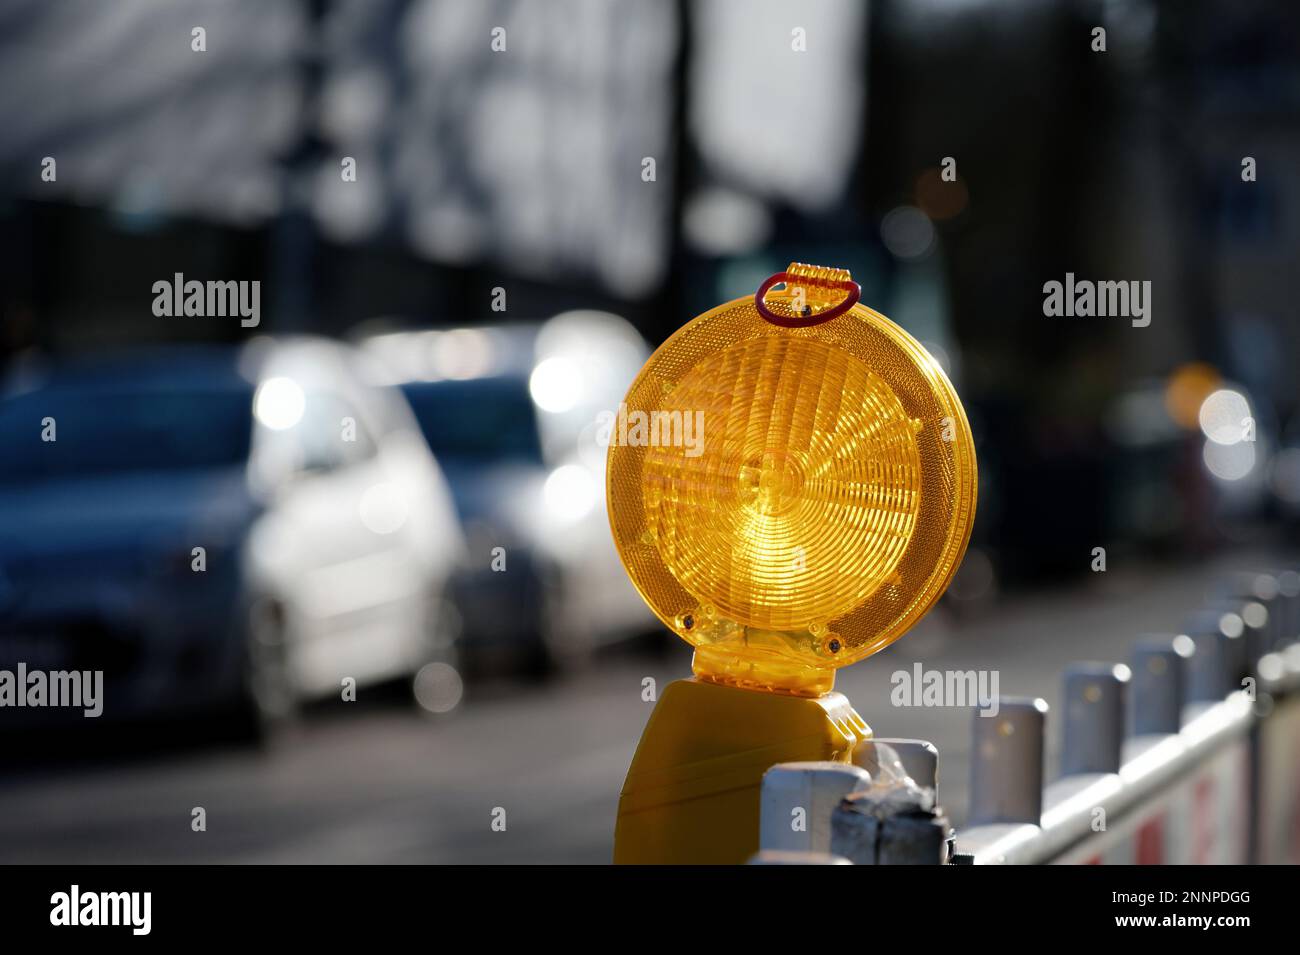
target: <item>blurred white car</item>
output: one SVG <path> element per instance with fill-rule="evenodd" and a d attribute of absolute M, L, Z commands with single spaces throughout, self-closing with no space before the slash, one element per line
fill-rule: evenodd
<path fill-rule="evenodd" d="M 250 574 L 286 609 L 291 689 L 309 698 L 340 692 L 341 677 L 353 677 L 359 686 L 414 673 L 426 662 L 451 658 L 457 623 L 445 599 L 450 576 L 463 560 L 463 542 L 448 486 L 400 392 L 378 384 L 365 358 L 344 345 L 317 340 L 275 348 L 261 361 L 253 407 L 256 423 L 249 475 L 271 504 L 253 530 L 248 554 Z"/>
<path fill-rule="evenodd" d="M 632 326 L 607 312 L 568 312 L 542 324 L 519 324 L 384 334 L 366 339 L 362 348 L 380 360 L 407 397 L 425 435 L 447 476 L 467 540 L 467 561 L 454 578 L 452 593 L 463 624 L 462 655 L 473 661 L 505 656 L 543 667 L 577 661 L 601 644 L 653 631 L 655 620 L 629 581 L 614 548 L 605 509 L 605 448 L 599 441 L 599 414 L 615 410 L 650 351 Z"/>

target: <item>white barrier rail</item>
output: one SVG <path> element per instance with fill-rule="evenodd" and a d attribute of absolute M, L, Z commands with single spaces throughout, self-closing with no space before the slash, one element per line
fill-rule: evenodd
<path fill-rule="evenodd" d="M 973 717 L 970 824 L 936 853 L 936 833 L 949 831 L 936 797 L 936 756 L 933 746 L 918 740 L 875 740 L 853 758 L 872 780 L 846 787 L 844 769 L 799 765 L 799 786 L 790 785 L 791 769 L 774 767 L 764 791 L 762 847 L 839 855 L 856 864 L 955 862 L 961 864 L 1145 864 L 1300 863 L 1300 574 L 1287 573 L 1240 575 L 1178 634 L 1146 638 L 1137 646 L 1129 665 L 1080 664 L 1067 669 L 1064 688 L 1062 778 L 1043 787 L 1043 741 L 1048 708 L 1041 699 L 1003 699 L 996 718 Z M 805 835 L 787 833 L 799 794 L 837 790 L 846 794 L 834 810 L 828 828 L 823 818 Z M 915 775 L 918 785 L 900 788 L 898 776 Z"/>
<path fill-rule="evenodd" d="M 1206 780 L 1214 780 L 1214 794 L 1229 793 L 1231 798 L 1214 803 L 1229 818 L 1246 819 L 1249 775 L 1247 771 L 1248 737 L 1255 720 L 1251 702 L 1240 692 L 1222 703 L 1200 706 L 1177 734 L 1138 737 L 1127 742 L 1124 762 L 1117 773 L 1078 774 L 1064 777 L 1045 788 L 1040 823 L 996 823 L 973 826 L 957 834 L 956 852 L 970 855 L 972 864 L 1039 864 L 1049 862 L 1246 862 L 1248 847 L 1245 838 L 1224 839 L 1223 830 L 1200 819 L 1209 809 L 1205 804 Z M 1168 858 L 1168 847 L 1190 835 L 1193 859 Z M 1201 832 L 1215 833 L 1213 856 L 1197 841 Z M 1130 844 L 1137 850 L 1133 858 L 1120 858 Z M 1190 820 L 1183 805 L 1191 799 Z M 1229 833 L 1242 827 L 1229 823 Z"/>

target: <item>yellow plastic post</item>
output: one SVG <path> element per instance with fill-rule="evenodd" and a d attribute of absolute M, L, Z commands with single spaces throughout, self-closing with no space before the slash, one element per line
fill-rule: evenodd
<path fill-rule="evenodd" d="M 763 773 L 776 763 L 815 760 L 850 761 L 854 746 L 872 732 L 842 694 L 831 692 L 814 699 L 717 684 L 694 678 L 670 683 L 652 713 L 634 757 L 621 794 L 615 840 L 614 861 L 618 864 L 741 864 L 759 849 L 759 789 Z"/>

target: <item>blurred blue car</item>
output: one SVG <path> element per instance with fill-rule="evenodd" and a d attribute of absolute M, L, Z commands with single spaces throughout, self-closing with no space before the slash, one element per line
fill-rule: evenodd
<path fill-rule="evenodd" d="M 0 408 L 0 668 L 103 670 L 108 719 L 196 711 L 226 713 L 242 734 L 261 732 L 303 699 L 337 693 L 348 678 L 361 685 L 413 673 L 449 654 L 454 633 L 444 600 L 447 578 L 460 559 L 462 542 L 444 481 L 399 393 L 366 383 L 359 356 L 336 343 L 308 339 L 243 347 L 181 346 L 64 361 L 9 376 Z M 8 709 L 3 725 L 45 714 Z"/>

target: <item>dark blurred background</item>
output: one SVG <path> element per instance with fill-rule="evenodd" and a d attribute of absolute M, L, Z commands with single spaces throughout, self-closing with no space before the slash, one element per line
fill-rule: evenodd
<path fill-rule="evenodd" d="M 590 450 L 590 410 L 614 404 L 648 351 L 686 321 L 797 260 L 851 269 L 867 302 L 922 339 L 952 376 L 972 421 L 980 463 L 979 513 L 968 558 L 940 608 L 863 681 L 921 656 L 1048 679 L 1065 658 L 1102 655 L 1141 627 L 1173 628 L 1217 568 L 1288 554 L 1300 511 L 1300 10 L 1284 2 L 941 0 L 478 2 L 467 0 L 8 1 L 0 13 L 0 357 L 10 367 L 9 410 L 46 388 L 83 407 L 191 360 L 199 343 L 224 367 L 254 441 L 222 464 L 256 469 L 263 442 L 310 419 L 318 393 L 372 410 L 375 452 L 317 462 L 303 449 L 231 518 L 240 632 L 220 667 L 187 659 L 197 684 L 222 667 L 254 713 L 254 735 L 336 682 L 383 621 L 311 620 L 275 533 L 297 540 L 293 514 L 361 497 L 362 532 L 393 538 L 436 523 L 441 545 L 396 612 L 439 634 L 435 647 L 403 648 L 365 686 L 413 674 L 424 717 L 360 700 L 280 733 L 267 756 L 180 743 L 161 757 L 151 728 L 131 775 L 32 756 L 0 796 L 13 859 L 605 860 L 618 784 L 646 712 L 639 675 L 685 676 L 688 648 L 659 644 L 636 598 L 596 609 L 597 596 L 622 581 L 603 526 L 600 455 Z M 153 646 L 129 611 L 32 597 L 41 590 L 106 588 L 105 532 L 85 529 L 130 491 L 94 479 L 131 470 L 93 455 L 52 475 L 11 466 L 0 500 L 0 617 L 16 654 L 63 643 L 62 661 L 110 632 L 129 667 Z M 1078 278 L 1151 281 L 1151 322 L 1043 316 L 1043 284 Z M 153 283 L 185 279 L 261 281 L 260 325 L 225 317 L 155 317 Z M 960 765 L 965 716 L 909 714 L 854 696 L 877 730 L 950 739 Z M 239 840 L 188 841 L 189 806 L 229 799 Z M 423 545 L 410 541 L 334 563 L 377 581 Z M 369 760 L 369 787 L 317 801 L 338 759 Z M 594 543 L 568 553 L 503 499 Z M 530 836 L 489 832 L 489 811 L 517 804 Z M 32 514 L 68 515 L 78 502 L 90 515 L 58 538 Z M 294 657 L 314 626 L 337 640 L 337 652 Z M 159 534 L 183 554 L 194 537 L 192 513 Z M 128 694 L 175 684 L 164 666 L 146 682 L 124 674 Z M 497 579 L 485 577 L 496 545 L 521 558 Z M 370 507 L 400 485 L 411 496 L 393 514 Z M 413 498 L 445 489 L 451 505 L 423 514 Z M 414 420 L 432 455 L 398 447 Z M 264 644 L 282 654 L 239 686 Z M 156 474 L 132 473 L 135 488 L 162 495 Z M 93 485 L 41 496 L 69 474 Z M 341 370 L 293 349 L 323 347 Z"/>

